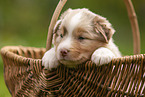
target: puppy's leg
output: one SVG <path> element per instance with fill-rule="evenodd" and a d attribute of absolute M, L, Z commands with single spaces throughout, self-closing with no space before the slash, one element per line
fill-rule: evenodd
<path fill-rule="evenodd" d="M 42 59 L 42 64 L 46 69 L 51 70 L 53 68 L 55 68 L 60 64 L 57 59 L 55 54 L 55 50 L 56 49 L 52 48 L 51 49 L 47 51 L 44 55 Z"/>
<path fill-rule="evenodd" d="M 99 48 L 96 50 L 95 51 L 92 55 L 91 59 L 92 61 L 93 62 L 98 66 L 105 64 L 108 64 L 110 61 L 111 63 L 111 61 L 115 56 L 113 52 L 107 48 L 102 47 L 100 48 Z"/>

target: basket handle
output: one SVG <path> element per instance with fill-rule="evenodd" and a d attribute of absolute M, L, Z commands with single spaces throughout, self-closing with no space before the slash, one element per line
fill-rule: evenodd
<path fill-rule="evenodd" d="M 49 26 L 47 38 L 46 45 L 46 51 L 50 49 L 51 48 L 53 33 L 53 29 L 57 21 L 61 11 L 63 7 L 67 1 L 68 0 L 60 0 L 54 12 Z"/>
<path fill-rule="evenodd" d="M 140 54 L 140 34 L 138 22 L 136 14 L 131 0 L 124 0 L 124 4 L 125 3 L 128 14 L 128 15 L 131 25 L 133 37 L 133 45 L 134 51 L 133 49 L 135 55 L 136 54 Z"/>
<path fill-rule="evenodd" d="M 124 0 L 124 4 L 125 3 L 127 9 L 128 15 L 131 25 L 133 36 L 133 42 L 134 54 L 139 54 L 140 52 L 140 33 L 138 23 L 136 14 L 132 3 L 131 0 Z M 46 47 L 46 51 L 50 49 L 51 47 L 53 34 L 51 33 L 53 33 L 53 29 L 56 23 L 60 13 L 63 7 L 67 1 L 68 0 L 60 0 L 54 12 L 49 26 L 47 38 Z"/>

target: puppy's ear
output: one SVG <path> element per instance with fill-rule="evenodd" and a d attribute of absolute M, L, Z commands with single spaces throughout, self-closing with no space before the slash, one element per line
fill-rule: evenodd
<path fill-rule="evenodd" d="M 61 23 L 61 22 L 64 18 L 72 9 L 69 8 L 69 9 L 64 12 L 60 17 L 60 20 L 57 21 L 53 30 L 53 33 L 56 33 L 59 28 L 59 26 Z"/>
<path fill-rule="evenodd" d="M 112 27 L 110 23 L 109 24 L 108 20 L 105 20 L 107 19 L 98 15 L 97 14 L 93 20 L 94 27 L 95 31 L 99 37 L 100 41 L 108 43 L 108 42 L 114 33 L 115 31 Z"/>
<path fill-rule="evenodd" d="M 53 31 L 53 38 L 52 42 L 54 45 L 54 41 L 57 35 L 57 30 L 58 30 L 61 23 L 61 20 L 58 20 L 55 25 Z"/>
<path fill-rule="evenodd" d="M 61 20 L 58 20 L 55 25 L 53 30 L 53 34 L 55 34 L 59 28 L 60 24 L 61 24 Z"/>

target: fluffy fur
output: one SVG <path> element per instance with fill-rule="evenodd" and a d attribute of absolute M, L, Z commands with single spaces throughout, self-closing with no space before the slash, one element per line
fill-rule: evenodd
<path fill-rule="evenodd" d="M 117 47 L 113 42 L 112 35 L 113 35 L 115 31 L 112 27 L 111 25 L 106 18 L 100 16 L 84 8 L 85 9 L 69 9 L 62 14 L 60 18 L 57 22 L 54 28 L 54 32 L 53 39 L 54 48 L 52 48 L 45 53 L 42 59 L 42 65 L 47 69 L 52 70 L 50 69 L 55 68 L 61 63 L 69 67 L 75 67 L 75 65 L 77 65 L 87 61 L 91 59 L 97 66 L 109 63 L 113 58 L 120 57 L 121 55 Z"/>

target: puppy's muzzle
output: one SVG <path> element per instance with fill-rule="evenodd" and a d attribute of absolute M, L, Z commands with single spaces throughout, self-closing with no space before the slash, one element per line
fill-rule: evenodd
<path fill-rule="evenodd" d="M 67 56 L 69 52 L 69 50 L 67 49 L 62 49 L 60 52 L 60 54 L 63 58 Z"/>

